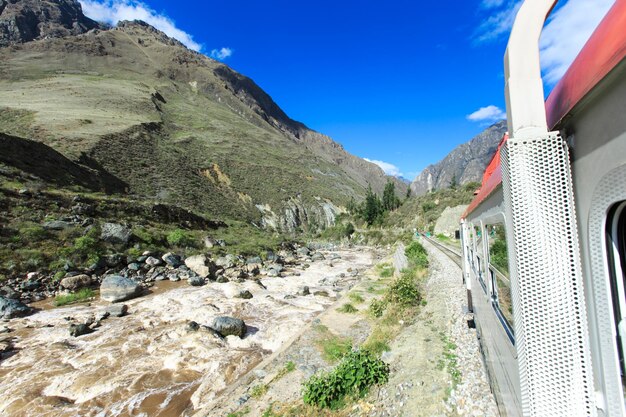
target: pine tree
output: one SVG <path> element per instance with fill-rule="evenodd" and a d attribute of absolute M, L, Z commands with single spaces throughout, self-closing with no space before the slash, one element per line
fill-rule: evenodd
<path fill-rule="evenodd" d="M 411 190 L 410 185 L 407 189 L 406 195 L 405 198 L 406 199 L 408 200 L 410 198 L 411 194 Z"/>
<path fill-rule="evenodd" d="M 395 184 L 389 180 L 385 186 L 383 194 L 382 203 L 384 211 L 390 211 L 396 209 L 399 205 L 399 201 L 395 194 Z"/>
<path fill-rule="evenodd" d="M 383 213 L 383 209 L 381 201 L 379 197 L 375 194 L 373 192 L 370 186 L 368 186 L 364 205 L 363 216 L 368 225 L 372 225 L 381 217 Z"/>

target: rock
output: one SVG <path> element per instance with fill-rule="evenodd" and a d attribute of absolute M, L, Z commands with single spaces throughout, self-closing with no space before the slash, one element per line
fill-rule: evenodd
<path fill-rule="evenodd" d="M 297 298 L 295 296 L 291 294 L 288 294 L 284 296 L 284 299 L 293 299 Z"/>
<path fill-rule="evenodd" d="M 20 294 L 8 285 L 6 285 L 0 288 L 0 295 L 1 295 L 8 299 L 14 299 L 18 300 L 20 298 Z"/>
<path fill-rule="evenodd" d="M 247 264 L 245 267 L 246 272 L 250 275 L 255 276 L 259 274 L 260 272 L 261 264 Z"/>
<path fill-rule="evenodd" d="M 192 286 L 201 286 L 205 285 L 205 279 L 199 276 L 196 276 L 189 278 L 188 283 Z"/>
<path fill-rule="evenodd" d="M 65 221 L 57 220 L 53 220 L 55 221 L 50 221 L 46 222 L 43 224 L 43 228 L 49 230 L 61 231 L 70 228 L 74 226 L 72 223 Z"/>
<path fill-rule="evenodd" d="M 110 275 L 105 277 L 100 286 L 100 295 L 101 299 L 112 302 L 116 302 L 125 300 L 136 297 L 140 294 L 141 289 L 138 283 L 130 278 L 117 275 Z"/>
<path fill-rule="evenodd" d="M 161 265 L 164 262 L 159 259 L 151 256 L 145 260 L 145 262 L 146 264 L 152 267 Z"/>
<path fill-rule="evenodd" d="M 310 254 L 310 250 L 306 247 L 301 247 L 297 249 L 296 253 L 300 256 L 307 256 Z"/>
<path fill-rule="evenodd" d="M 133 263 L 128 264 L 127 268 L 130 270 L 135 271 L 137 271 L 141 269 L 141 265 L 138 263 L 135 262 Z"/>
<path fill-rule="evenodd" d="M 148 258 L 148 256 L 142 255 L 137 258 L 137 262 L 140 263 L 145 263 L 145 262 Z"/>
<path fill-rule="evenodd" d="M 113 268 L 121 264 L 124 260 L 123 256 L 120 254 L 111 254 L 103 257 L 103 259 L 107 267 Z"/>
<path fill-rule="evenodd" d="M 326 259 L 323 254 L 322 254 L 318 252 L 316 253 L 314 253 L 311 257 L 312 261 L 322 261 Z"/>
<path fill-rule="evenodd" d="M 203 242 L 206 248 L 212 248 L 218 244 L 216 240 L 208 236 L 204 238 Z"/>
<path fill-rule="evenodd" d="M 60 282 L 60 287 L 73 291 L 89 286 L 92 282 L 92 278 L 88 275 L 84 274 L 73 276 L 63 278 Z"/>
<path fill-rule="evenodd" d="M 174 268 L 177 268 L 184 264 L 183 263 L 181 257 L 172 253 L 168 252 L 169 253 L 164 254 L 161 258 L 166 264 Z"/>
<path fill-rule="evenodd" d="M 155 277 L 154 278 L 155 281 L 162 281 L 167 279 L 165 275 L 160 274 Z"/>
<path fill-rule="evenodd" d="M 79 337 L 79 336 L 91 333 L 93 331 L 89 326 L 88 324 L 82 323 L 80 324 L 71 324 L 69 328 L 69 332 L 71 336 L 75 337 Z"/>
<path fill-rule="evenodd" d="M 253 256 L 255 257 L 251 257 L 247 258 L 245 263 L 248 265 L 253 264 L 262 264 L 262 259 L 258 256 Z"/>
<path fill-rule="evenodd" d="M 277 271 L 279 273 L 283 271 L 284 269 L 285 268 L 281 265 L 277 263 L 273 263 L 268 266 L 268 269 L 272 269 Z"/>
<path fill-rule="evenodd" d="M 11 329 L 6 326 L 0 326 L 0 334 L 2 334 L 11 332 Z"/>
<path fill-rule="evenodd" d="M 185 328 L 187 332 L 195 332 L 199 330 L 200 329 L 200 325 L 196 322 L 194 321 L 190 321 L 186 324 Z"/>
<path fill-rule="evenodd" d="M 101 230 L 101 239 L 108 243 L 119 244 L 128 244 L 132 234 L 131 229 L 121 224 L 115 223 L 103 223 Z"/>
<path fill-rule="evenodd" d="M 0 296 L 0 318 L 5 319 L 9 319 L 24 316 L 30 314 L 33 310 L 29 307 L 18 300 L 14 299 L 11 299 Z"/>
<path fill-rule="evenodd" d="M 270 269 L 267 271 L 267 275 L 271 277 L 276 277 L 280 275 L 280 272 L 274 269 Z"/>
<path fill-rule="evenodd" d="M 336 260 L 341 259 L 341 256 L 339 254 L 334 253 L 330 255 L 329 254 L 329 259 L 332 260 Z"/>
<path fill-rule="evenodd" d="M 316 296 L 327 297 L 329 296 L 328 292 L 324 290 L 318 290 L 320 291 L 315 291 L 313 294 Z"/>
<path fill-rule="evenodd" d="M 37 289 L 41 286 L 41 283 L 37 281 L 29 281 L 31 280 L 23 282 L 20 286 L 21 291 L 33 291 Z"/>
<path fill-rule="evenodd" d="M 232 268 L 237 262 L 237 258 L 233 255 L 229 254 L 223 257 L 219 257 L 215 262 L 216 265 L 227 269 L 228 268 Z"/>
<path fill-rule="evenodd" d="M 219 283 L 226 283 L 230 282 L 228 278 L 222 275 L 221 275 L 217 277 L 216 282 Z"/>
<path fill-rule="evenodd" d="M 303 296 L 305 296 L 310 294 L 310 290 L 308 286 L 303 286 L 298 293 L 298 295 Z"/>
<path fill-rule="evenodd" d="M 210 277 L 217 270 L 216 266 L 207 256 L 203 255 L 195 255 L 185 259 L 185 265 L 191 270 L 200 276 L 204 278 Z"/>
<path fill-rule="evenodd" d="M 168 277 L 169 281 L 176 282 L 180 281 L 181 279 L 179 275 L 174 273 L 172 274 L 168 274 Z"/>
<path fill-rule="evenodd" d="M 247 290 L 243 290 L 238 294 L 237 298 L 248 299 L 254 298 L 251 292 Z"/>
<path fill-rule="evenodd" d="M 116 304 L 108 306 L 107 307 L 105 311 L 105 312 L 109 314 L 110 316 L 115 317 L 121 317 L 127 314 L 128 308 L 129 307 L 125 304 Z"/>
<path fill-rule="evenodd" d="M 241 338 L 245 335 L 246 331 L 246 326 L 243 320 L 227 316 L 220 316 L 215 318 L 209 327 L 224 337 L 231 335 L 239 336 Z"/>

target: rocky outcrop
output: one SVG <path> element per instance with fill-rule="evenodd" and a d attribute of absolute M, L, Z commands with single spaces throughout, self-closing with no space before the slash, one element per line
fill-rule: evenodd
<path fill-rule="evenodd" d="M 83 15 L 80 3 L 76 0 L 52 0 L 48 1 L 34 0 L 0 0 L 0 47 L 8 46 L 40 39 L 64 37 L 81 34 L 93 29 L 102 28 L 100 24 Z"/>
<path fill-rule="evenodd" d="M 467 205 L 461 205 L 454 207 L 446 207 L 445 209 L 437 221 L 434 228 L 434 234 L 442 234 L 449 237 L 454 237 L 455 231 L 459 229 L 460 218 L 467 208 Z"/>
<path fill-rule="evenodd" d="M 419 196 L 434 190 L 449 187 L 454 179 L 459 185 L 474 181 L 480 181 L 487 165 L 491 160 L 495 151 L 507 128 L 506 121 L 501 121 L 489 127 L 469 141 L 457 147 L 438 163 L 426 167 L 415 179 L 410 185 L 413 195 Z"/>
<path fill-rule="evenodd" d="M 130 239 L 132 235 L 131 229 L 121 224 L 113 223 L 103 223 L 101 230 L 101 234 L 100 238 L 104 241 L 109 243 L 118 244 L 127 244 Z"/>
<path fill-rule="evenodd" d="M 300 196 L 289 199 L 284 203 L 282 209 L 277 215 L 268 204 L 256 206 L 262 215 L 261 225 L 265 228 L 283 232 L 292 233 L 304 228 L 315 231 L 324 229 L 333 226 L 336 218 L 338 214 L 345 212 L 344 209 L 336 206 L 330 201 L 317 198 L 315 203 L 306 204 Z"/>

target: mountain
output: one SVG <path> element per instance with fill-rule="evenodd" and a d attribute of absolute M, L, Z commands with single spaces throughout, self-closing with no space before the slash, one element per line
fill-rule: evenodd
<path fill-rule="evenodd" d="M 103 28 L 100 24 L 84 16 L 80 4 L 72 0 L 53 0 L 49 1 L 33 0 L 0 0 L 0 47 L 18 44 L 39 39 L 62 37 L 81 34 L 96 28 Z"/>
<path fill-rule="evenodd" d="M 4 150 L 3 161 L 10 165 L 31 168 L 41 179 L 52 177 L 23 159 L 30 149 L 64 163 L 63 172 L 84 174 L 64 176 L 64 181 L 99 191 L 120 193 L 132 198 L 176 205 L 219 219 L 241 219 L 278 230 L 293 231 L 302 227 L 315 228 L 332 224 L 335 216 L 351 198 L 362 199 L 368 186 L 381 194 L 386 181 L 394 181 L 399 197 L 406 193 L 407 185 L 385 174 L 379 167 L 346 152 L 340 144 L 292 119 L 253 81 L 221 63 L 188 49 L 179 42 L 141 21 L 121 22 L 114 28 L 105 28 L 84 16 L 76 0 L 36 1 L 0 0 L 0 45 L 8 45 L 0 49 L 0 132 L 11 146 Z M 83 175 L 93 175 L 93 180 L 86 181 Z"/>
<path fill-rule="evenodd" d="M 414 180 L 410 185 L 413 195 L 419 196 L 434 190 L 448 188 L 454 179 L 459 185 L 474 181 L 480 181 L 487 165 L 492 158 L 502 137 L 507 129 L 507 122 L 503 120 L 492 125 L 466 143 L 459 145 L 442 160 L 425 168 Z"/>

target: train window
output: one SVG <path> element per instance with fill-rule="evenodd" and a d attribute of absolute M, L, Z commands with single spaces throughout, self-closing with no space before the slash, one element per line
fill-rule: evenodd
<path fill-rule="evenodd" d="M 612 303 L 615 325 L 615 344 L 616 344 L 622 381 L 623 392 L 626 385 L 626 365 L 625 361 L 626 337 L 626 278 L 625 274 L 626 270 L 626 202 L 617 203 L 610 211 L 607 219 L 605 232 L 606 236 L 607 253 L 609 268 Z"/>
<path fill-rule="evenodd" d="M 503 222 L 486 226 L 487 239 L 489 251 L 489 273 L 493 294 L 493 298 L 494 306 L 512 340 L 514 334 L 513 327 L 514 320 L 512 299 L 511 294 L 511 284 L 509 272 L 508 257 L 506 238 L 506 230 Z"/>

